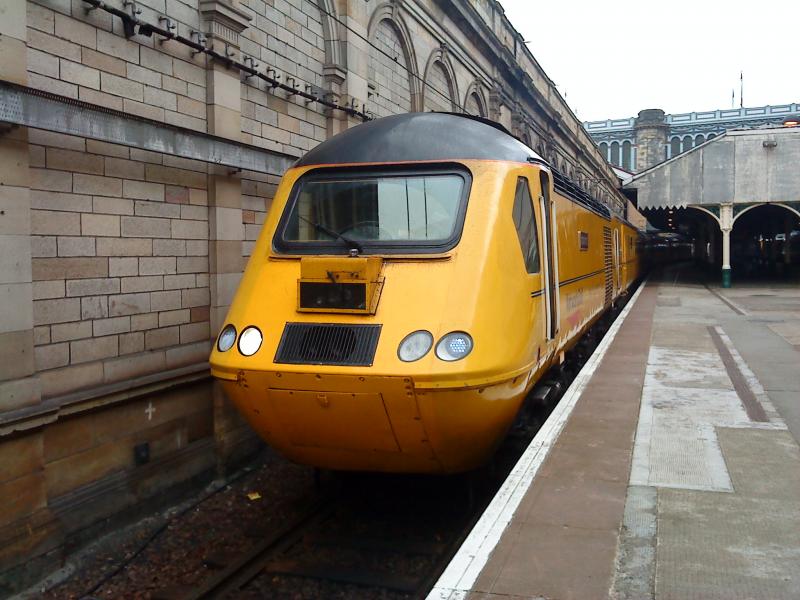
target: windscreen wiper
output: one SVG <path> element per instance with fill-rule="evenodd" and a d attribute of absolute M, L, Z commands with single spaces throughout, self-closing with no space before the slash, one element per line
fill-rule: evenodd
<path fill-rule="evenodd" d="M 305 218 L 298 214 L 298 218 L 299 218 L 311 225 L 318 231 L 320 231 L 336 239 L 339 239 L 346 243 L 350 248 L 356 250 L 360 253 L 363 253 L 363 246 L 358 242 L 340 233 L 321 224 Z"/>

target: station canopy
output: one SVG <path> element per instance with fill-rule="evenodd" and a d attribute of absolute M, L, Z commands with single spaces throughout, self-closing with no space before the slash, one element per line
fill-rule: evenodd
<path fill-rule="evenodd" d="M 724 204 L 780 203 L 795 207 L 800 203 L 800 178 L 797 173 L 800 162 L 800 128 L 779 127 L 747 130 L 733 130 L 704 143 L 689 151 L 639 173 L 623 185 L 624 189 L 635 190 L 638 209 L 655 209 L 682 208 L 687 206 L 714 207 Z"/>

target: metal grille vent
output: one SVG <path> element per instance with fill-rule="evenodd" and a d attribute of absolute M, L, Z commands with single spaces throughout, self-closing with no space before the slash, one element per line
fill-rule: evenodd
<path fill-rule="evenodd" d="M 382 325 L 350 325 L 315 323 L 287 323 L 282 336 L 274 361 L 275 363 L 290 364 L 307 364 L 353 366 L 372 366 Z"/>
<path fill-rule="evenodd" d="M 612 244 L 611 228 L 605 227 L 603 229 L 604 261 L 605 293 L 604 304 L 607 305 L 611 303 L 613 292 L 613 267 Z"/>

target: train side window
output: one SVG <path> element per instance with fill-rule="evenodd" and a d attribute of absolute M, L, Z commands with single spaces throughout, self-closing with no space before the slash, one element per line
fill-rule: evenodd
<path fill-rule="evenodd" d="M 513 217 L 527 273 L 538 273 L 540 269 L 537 240 L 537 229 L 528 182 L 527 178 L 519 177 L 517 183 L 513 211 Z"/>

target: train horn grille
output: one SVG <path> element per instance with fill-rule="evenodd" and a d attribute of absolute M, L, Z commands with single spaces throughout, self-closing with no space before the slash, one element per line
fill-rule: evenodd
<path fill-rule="evenodd" d="M 304 364 L 354 366 L 372 366 L 382 325 L 350 325 L 315 323 L 286 323 L 274 362 L 284 364 Z"/>

